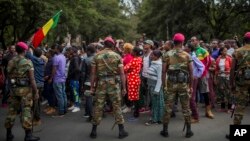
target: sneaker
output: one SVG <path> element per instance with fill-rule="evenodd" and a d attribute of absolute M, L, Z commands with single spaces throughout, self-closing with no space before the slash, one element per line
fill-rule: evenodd
<path fill-rule="evenodd" d="M 139 108 L 139 113 L 144 113 L 145 109 L 146 108 L 141 108 L 140 110 Z"/>
<path fill-rule="evenodd" d="M 80 110 L 80 108 L 79 107 L 75 107 L 72 111 L 73 113 L 81 111 Z"/>
<path fill-rule="evenodd" d="M 157 125 L 159 123 L 152 120 L 150 120 L 144 124 L 147 126 L 153 125 Z"/>
<path fill-rule="evenodd" d="M 65 116 L 65 114 L 57 114 L 59 115 L 54 115 L 51 117 L 56 118 L 61 118 Z"/>
<path fill-rule="evenodd" d="M 126 107 L 126 108 L 122 110 L 122 113 L 126 113 L 131 112 L 131 108 Z"/>
<path fill-rule="evenodd" d="M 146 113 L 150 113 L 151 112 L 150 108 L 146 108 L 144 112 Z"/>
<path fill-rule="evenodd" d="M 82 116 L 84 117 L 82 118 L 89 118 L 90 116 L 86 114 Z"/>
<path fill-rule="evenodd" d="M 138 121 L 138 118 L 133 117 L 129 117 L 131 118 L 128 118 L 128 122 L 134 122 Z"/>
<path fill-rule="evenodd" d="M 76 107 L 74 105 L 70 107 L 69 106 L 68 110 L 72 110 Z"/>
<path fill-rule="evenodd" d="M 44 100 L 41 104 L 42 105 L 44 105 L 48 103 L 48 100 Z"/>
<path fill-rule="evenodd" d="M 122 110 L 128 107 L 125 105 L 121 107 Z"/>

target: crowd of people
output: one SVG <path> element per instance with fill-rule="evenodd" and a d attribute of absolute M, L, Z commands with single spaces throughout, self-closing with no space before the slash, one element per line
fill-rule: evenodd
<path fill-rule="evenodd" d="M 186 132 L 185 137 L 189 138 L 194 135 L 191 129 L 191 124 L 199 123 L 200 115 L 197 103 L 204 103 L 205 109 L 204 115 L 210 119 L 216 118 L 212 111 L 215 110 L 222 112 L 229 113 L 234 112 L 234 124 L 241 124 L 243 117 L 245 106 L 249 102 L 250 80 L 250 31 L 243 36 L 244 42 L 242 46 L 237 38 L 224 40 L 213 39 L 208 44 L 194 36 L 190 39 L 185 39 L 184 35 L 180 33 L 176 33 L 171 40 L 159 42 L 148 39 L 144 36 L 134 44 L 124 42 L 124 40 L 115 40 L 110 36 L 98 41 L 82 47 L 56 44 L 46 48 L 44 47 L 33 48 L 29 43 L 19 42 L 15 45 L 9 46 L 8 51 L 0 51 L 1 69 L 0 82 L 2 97 L 2 107 L 8 107 L 8 112 L 5 124 L 7 131 L 7 141 L 11 141 L 14 137 L 11 130 L 13 126 L 16 115 L 21 113 L 22 120 L 22 125 L 26 132 L 25 141 L 36 141 L 40 139 L 33 136 L 31 132 L 32 126 L 41 124 L 42 119 L 41 112 L 54 117 L 63 117 L 70 111 L 74 113 L 81 112 L 83 106 L 84 112 L 83 117 L 93 124 L 90 138 L 97 138 L 97 127 L 100 123 L 104 112 L 112 112 L 119 127 L 119 138 L 125 138 L 129 134 L 125 131 L 123 114 L 128 113 L 132 113 L 128 121 L 137 121 L 141 113 L 150 113 L 149 120 L 145 122 L 146 126 L 162 124 L 163 128 L 160 134 L 165 137 L 168 137 L 168 125 L 171 117 L 175 117 L 177 106 L 180 102 L 185 122 Z"/>

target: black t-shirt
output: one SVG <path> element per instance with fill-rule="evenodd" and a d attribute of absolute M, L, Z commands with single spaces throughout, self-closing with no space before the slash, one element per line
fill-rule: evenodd
<path fill-rule="evenodd" d="M 70 63 L 68 71 L 68 79 L 71 80 L 75 80 L 79 81 L 80 80 L 81 72 L 80 68 L 81 62 L 81 58 L 78 56 L 74 56 L 70 61 Z"/>

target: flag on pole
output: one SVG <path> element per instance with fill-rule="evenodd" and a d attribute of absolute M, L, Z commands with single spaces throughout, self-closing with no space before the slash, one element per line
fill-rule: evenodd
<path fill-rule="evenodd" d="M 50 29 L 53 28 L 55 28 L 57 25 L 59 18 L 61 14 L 62 10 L 61 9 L 58 13 L 53 16 L 53 18 L 52 18 L 41 28 L 35 33 L 33 38 L 32 43 L 35 49 L 36 48 L 37 48 L 45 37 Z"/>

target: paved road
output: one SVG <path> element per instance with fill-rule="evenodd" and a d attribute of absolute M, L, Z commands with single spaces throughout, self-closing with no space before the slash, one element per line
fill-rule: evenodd
<path fill-rule="evenodd" d="M 169 130 L 170 138 L 164 138 L 159 135 L 160 130 L 162 129 L 162 125 L 146 126 L 145 127 L 144 122 L 148 120 L 149 114 L 143 114 L 137 122 L 126 122 L 125 127 L 129 133 L 129 137 L 122 140 L 127 141 L 137 141 L 141 140 L 146 141 L 164 141 L 168 140 L 175 141 L 182 141 L 180 140 L 189 141 L 226 141 L 225 134 L 229 132 L 229 124 L 232 123 L 232 119 L 230 118 L 230 114 L 214 112 L 215 116 L 215 119 L 208 119 L 203 116 L 200 119 L 200 123 L 192 125 L 194 135 L 191 139 L 186 139 L 182 131 L 183 127 L 183 120 L 182 113 L 178 112 L 176 118 L 172 118 L 169 126 Z M 76 113 L 71 113 L 67 114 L 64 118 L 53 118 L 49 116 L 42 115 L 42 125 L 35 128 L 35 135 L 41 136 L 41 141 L 90 141 L 89 135 L 91 128 L 91 124 L 85 121 L 86 119 L 82 118 L 83 111 Z M 118 127 L 114 128 L 114 130 L 110 130 L 113 124 L 113 118 L 109 113 L 106 118 L 104 118 L 100 126 L 98 126 L 98 138 L 94 141 L 118 141 Z M 23 140 L 24 132 L 21 127 L 19 118 L 17 118 L 16 123 L 13 130 L 15 137 L 14 141 L 18 141 Z M 0 108 L 0 141 L 5 141 L 5 130 L 3 126 L 6 113 L 6 109 Z M 243 124 L 250 124 L 250 120 L 249 107 L 246 109 L 247 113 L 245 117 L 244 116 Z M 204 113 L 204 109 L 200 108 L 201 115 Z M 131 115 L 126 113 L 125 118 L 127 118 Z"/>

